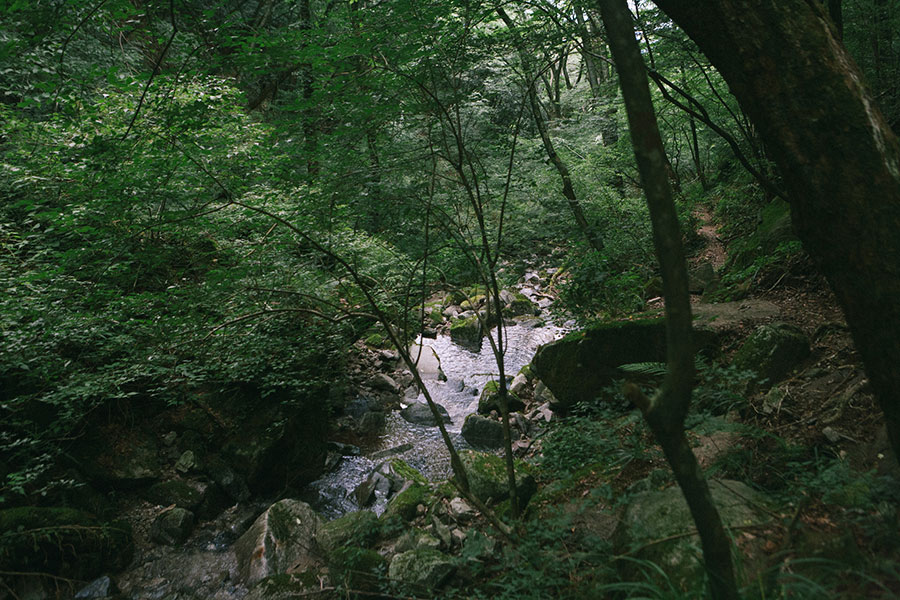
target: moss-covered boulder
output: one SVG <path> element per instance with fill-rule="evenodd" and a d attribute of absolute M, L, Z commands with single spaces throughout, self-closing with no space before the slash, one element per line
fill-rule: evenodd
<path fill-rule="evenodd" d="M 116 521 L 106 523 L 99 521 L 92 515 L 75 509 L 48 507 L 19 507 L 0 511 L 0 564 L 5 571 L 49 573 L 61 577 L 87 581 L 105 573 L 123 570 L 131 561 L 134 550 L 131 528 L 127 523 Z"/>
<path fill-rule="evenodd" d="M 506 466 L 504 459 L 496 455 L 474 451 L 462 451 L 460 456 L 467 475 L 471 492 L 478 498 L 484 502 L 498 502 L 507 498 L 509 494 Z M 517 460 L 515 465 L 516 475 L 516 489 L 521 509 L 525 507 L 537 490 L 536 480 L 528 471 L 528 467 L 521 461 Z"/>
<path fill-rule="evenodd" d="M 533 315 L 538 313 L 539 309 L 528 297 L 521 293 L 515 293 L 505 307 L 505 316 L 516 317 L 514 316 Z"/>
<path fill-rule="evenodd" d="M 480 351 L 484 334 L 483 328 L 480 320 L 475 314 L 469 317 L 455 320 L 451 325 L 450 332 L 451 341 L 471 351 L 476 352 Z"/>
<path fill-rule="evenodd" d="M 382 517 L 383 519 L 388 520 L 398 517 L 405 522 L 413 521 L 417 514 L 417 507 L 421 504 L 427 504 L 430 497 L 430 490 L 427 486 L 417 483 L 413 483 L 392 497 Z"/>
<path fill-rule="evenodd" d="M 371 511 L 359 511 L 349 513 L 335 520 L 322 524 L 317 535 L 318 544 L 321 551 L 327 555 L 342 547 L 353 546 L 368 548 L 376 543 L 380 535 L 380 522 L 377 516 Z"/>
<path fill-rule="evenodd" d="M 225 426 L 216 428 L 215 442 L 221 434 L 221 456 L 237 473 L 245 478 L 251 491 L 262 494 L 283 490 L 287 484 L 299 487 L 316 479 L 323 472 L 327 451 L 326 442 L 328 430 L 328 406 L 318 398 L 286 391 L 263 397 L 257 389 L 237 390 L 233 395 L 223 397 L 216 410 Z"/>
<path fill-rule="evenodd" d="M 602 323 L 580 331 L 573 332 L 561 339 L 542 346 L 536 354 L 532 362 L 532 369 L 537 377 L 548 387 L 558 401 L 557 410 L 565 410 L 578 402 L 594 400 L 603 388 L 622 376 L 618 368 L 622 364 L 666 361 L 666 341 L 665 322 L 662 317 L 638 320 Z M 711 329 L 694 329 L 694 344 L 697 350 L 712 353 L 717 349 L 717 335 Z"/>
<path fill-rule="evenodd" d="M 314 564 L 317 550 L 317 535 L 321 525 L 320 519 L 308 504 L 297 500 L 285 499 L 270 506 L 238 540 L 234 545 L 234 551 L 237 559 L 239 578 L 244 583 L 252 583 L 265 578 L 302 567 Z"/>
<path fill-rule="evenodd" d="M 810 355 L 809 341 L 803 331 L 792 325 L 781 323 L 760 326 L 752 333 L 734 356 L 733 364 L 740 369 L 752 371 L 763 381 L 762 387 L 766 389 L 778 382 L 791 372 L 798 364 Z"/>
<path fill-rule="evenodd" d="M 455 564 L 452 558 L 435 549 L 421 548 L 401 553 L 395 556 L 390 564 L 389 573 L 390 579 L 414 585 L 429 590 L 435 590 L 443 585 L 455 570 Z"/>
<path fill-rule="evenodd" d="M 493 449 L 502 448 L 504 440 L 502 424 L 498 421 L 474 413 L 467 416 L 463 425 L 461 432 L 462 437 L 472 446 L 476 448 Z"/>
<path fill-rule="evenodd" d="M 499 394 L 499 384 L 495 381 L 488 381 L 482 390 L 478 404 L 478 413 L 483 415 L 495 410 L 500 413 Z M 507 401 L 509 412 L 515 412 L 525 410 L 525 403 L 517 396 L 509 391 L 507 391 Z"/>
<path fill-rule="evenodd" d="M 665 571 L 669 584 L 685 592 L 695 586 L 698 580 L 702 580 L 704 573 L 699 537 L 695 533 L 694 521 L 679 487 L 673 486 L 661 491 L 651 491 L 637 494 L 633 496 L 614 535 L 614 546 L 617 553 L 632 553 L 635 558 L 649 561 L 661 567 Z M 743 483 L 735 481 L 710 481 L 710 491 L 723 523 L 729 529 L 768 522 L 769 517 L 762 511 L 767 499 Z M 738 541 L 744 555 L 741 560 L 745 583 L 753 582 L 765 568 L 765 555 L 763 551 L 763 540 L 754 535 Z M 622 562 L 625 578 L 643 577 L 647 574 L 638 573 L 634 563 Z M 732 535 L 740 539 L 740 531 L 732 529 Z"/>
<path fill-rule="evenodd" d="M 486 300 L 486 296 L 483 294 L 476 294 L 471 296 L 460 301 L 460 308 L 465 311 L 468 310 L 475 310 L 485 304 Z"/>

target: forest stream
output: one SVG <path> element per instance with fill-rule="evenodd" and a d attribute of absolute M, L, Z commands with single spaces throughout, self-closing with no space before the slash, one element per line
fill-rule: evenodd
<path fill-rule="evenodd" d="M 130 568 L 117 578 L 119 589 L 128 597 L 152 600 L 200 597 L 227 600 L 243 598 L 248 590 L 237 578 L 237 562 L 231 546 L 269 503 L 255 499 L 252 503 L 233 506 L 211 521 L 200 524 L 181 547 L 164 546 L 137 542 L 136 557 Z M 402 418 L 399 411 L 390 411 L 383 432 L 360 447 L 359 456 L 344 456 L 339 464 L 305 489 L 299 498 L 310 504 L 326 521 L 360 509 L 354 491 L 387 458 L 401 458 L 432 481 L 447 479 L 451 474 L 448 452 L 436 427 L 413 424 Z M 446 409 L 452 421 L 446 426 L 456 447 L 461 450 L 471 447 L 460 434 L 465 417 L 477 410 L 479 395 L 486 383 L 497 378 L 496 360 L 486 337 L 476 353 L 453 342 L 448 332 L 439 332 L 435 338 L 418 338 L 413 348 L 422 350 L 418 367 L 434 401 Z M 503 329 L 505 340 L 505 372 L 509 379 L 531 360 L 538 347 L 561 336 L 566 329 L 540 317 L 523 317 L 507 323 Z M 132 513 L 136 540 L 147 539 L 151 515 L 141 515 L 149 509 L 136 505 Z M 382 513 L 390 498 L 376 494 L 376 500 L 365 508 L 378 514 Z M 405 397 L 400 406 L 426 401 L 420 393 L 418 398 Z M 519 291 L 537 301 L 535 288 L 524 286 Z M 490 333 L 496 338 L 496 326 Z M 541 302 L 546 309 L 547 299 Z"/>

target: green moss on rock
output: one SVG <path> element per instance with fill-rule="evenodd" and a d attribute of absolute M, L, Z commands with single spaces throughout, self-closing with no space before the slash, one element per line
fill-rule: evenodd
<path fill-rule="evenodd" d="M 497 455 L 473 451 L 462 451 L 460 457 L 465 468 L 471 491 L 474 495 L 484 502 L 492 501 L 496 503 L 506 499 L 509 494 L 505 461 Z M 536 481 L 529 471 L 529 467 L 523 462 L 516 460 L 515 464 L 516 478 L 516 489 L 520 504 L 520 508 L 524 508 L 537 490 Z"/>
<path fill-rule="evenodd" d="M 535 374 L 550 390 L 559 402 L 557 410 L 564 410 L 576 403 L 592 401 L 600 390 L 622 377 L 618 367 L 622 364 L 666 361 L 666 335 L 664 318 L 651 318 L 631 321 L 621 321 L 601 323 L 580 331 L 572 332 L 560 340 L 541 346 L 531 364 Z M 718 345 L 716 333 L 706 329 L 694 329 L 694 347 L 699 351 L 714 353 Z"/>
<path fill-rule="evenodd" d="M 428 485 L 428 480 L 416 469 L 400 458 L 395 458 L 390 460 L 391 470 L 398 476 L 408 481 L 412 481 L 424 485 Z"/>
<path fill-rule="evenodd" d="M 451 326 L 450 331 L 450 336 L 452 341 L 469 350 L 476 351 L 480 350 L 484 333 L 481 323 L 477 316 L 474 315 L 467 318 L 454 321 Z"/>
<path fill-rule="evenodd" d="M 409 522 L 416 517 L 418 505 L 428 503 L 430 492 L 429 487 L 416 483 L 414 483 L 405 490 L 395 495 L 390 501 L 384 513 L 382 519 L 389 520 L 397 516 L 405 522 Z"/>
<path fill-rule="evenodd" d="M 323 524 L 317 534 L 317 539 L 320 549 L 327 555 L 339 548 L 346 546 L 356 546 L 366 548 L 370 547 L 378 541 L 381 531 L 380 523 L 377 516 L 373 512 L 367 511 L 360 511 L 347 514 L 337 519 Z"/>
<path fill-rule="evenodd" d="M 489 381 L 484 387 L 480 396 L 477 409 L 479 414 L 489 414 L 493 409 L 500 413 L 499 384 L 495 381 Z M 525 403 L 517 396 L 507 390 L 507 404 L 510 412 L 521 411 L 525 409 Z"/>

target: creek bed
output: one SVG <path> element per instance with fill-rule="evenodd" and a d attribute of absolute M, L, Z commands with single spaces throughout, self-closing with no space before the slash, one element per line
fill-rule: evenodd
<path fill-rule="evenodd" d="M 309 485 L 303 499 L 325 518 L 332 519 L 359 508 L 353 495 L 354 490 L 394 448 L 398 451 L 389 455 L 401 458 L 432 481 L 446 479 L 451 475 L 448 452 L 437 428 L 407 423 L 397 411 L 387 414 L 385 430 L 371 446 L 363 447 L 361 456 L 345 457 L 336 469 Z M 448 410 L 451 420 L 447 428 L 457 449 L 471 448 L 460 433 L 465 417 L 476 411 L 480 392 L 486 383 L 497 378 L 498 371 L 494 355 L 485 337 L 479 352 L 473 352 L 453 343 L 448 335 L 441 334 L 435 339 L 418 340 L 426 350 L 432 348 L 440 361 L 440 366 L 447 379 L 443 382 L 433 378 L 425 381 L 434 401 Z M 509 378 L 530 362 L 538 347 L 561 336 L 564 329 L 531 317 L 505 326 L 505 372 Z M 383 511 L 383 504 L 375 504 L 375 512 Z M 424 402 L 424 396 L 420 395 L 417 401 Z M 496 327 L 491 334 L 496 336 Z"/>

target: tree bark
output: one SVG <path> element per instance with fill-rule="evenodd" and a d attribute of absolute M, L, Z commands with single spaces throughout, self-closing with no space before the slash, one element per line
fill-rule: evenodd
<path fill-rule="evenodd" d="M 637 386 L 627 387 L 628 397 L 639 407 L 662 448 L 685 498 L 701 539 L 705 564 L 710 577 L 710 593 L 715 600 L 735 600 L 739 598 L 732 565 L 730 541 L 724 529 L 710 492 L 684 430 L 684 421 L 690 402 L 694 374 L 691 314 L 687 275 L 680 227 L 666 172 L 667 161 L 650 94 L 646 71 L 634 33 L 631 16 L 625 0 L 600 0 L 601 13 L 615 62 L 628 117 L 632 143 L 650 213 L 655 247 L 661 270 L 665 303 L 667 346 L 667 374 L 661 389 L 651 400 L 644 397 Z"/>
<path fill-rule="evenodd" d="M 710 593 L 715 600 L 735 600 L 739 599 L 731 559 L 731 545 L 698 463 L 685 434 L 684 421 L 690 402 L 694 373 L 691 314 L 687 275 L 680 227 L 666 172 L 667 161 L 650 94 L 646 71 L 634 33 L 631 16 L 625 0 L 600 0 L 601 13 L 617 70 L 628 117 L 632 143 L 650 213 L 655 247 L 661 270 L 665 303 L 667 346 L 667 374 L 660 391 L 651 399 L 647 399 L 635 385 L 627 388 L 628 397 L 639 407 L 663 450 L 686 500 L 701 539 L 705 564 L 710 577 Z"/>
<path fill-rule="evenodd" d="M 656 4 L 687 32 L 721 73 L 755 125 L 782 174 L 790 198 L 794 227 L 810 255 L 816 259 L 842 306 L 875 393 L 885 416 L 888 432 L 895 454 L 900 456 L 900 234 L 900 145 L 862 81 L 862 75 L 839 40 L 821 4 L 804 0 L 655 0 Z"/>

